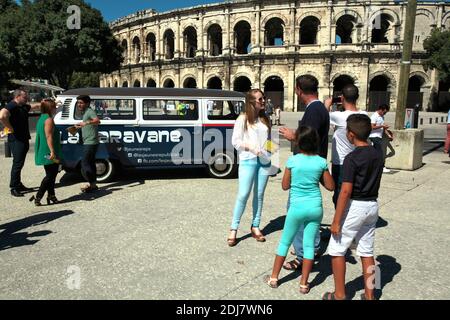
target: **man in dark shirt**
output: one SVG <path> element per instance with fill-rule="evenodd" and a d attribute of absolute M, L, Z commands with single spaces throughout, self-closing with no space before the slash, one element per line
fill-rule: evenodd
<path fill-rule="evenodd" d="M 21 171 L 24 166 L 26 155 L 29 149 L 29 140 L 31 139 L 28 122 L 28 114 L 32 106 L 26 104 L 28 100 L 28 93 L 22 90 L 16 90 L 14 93 L 14 99 L 3 108 L 0 112 L 0 120 L 9 132 L 8 137 L 8 144 L 11 150 L 13 157 L 13 162 L 11 172 L 11 177 L 10 184 L 11 194 L 16 197 L 23 197 L 22 192 L 30 191 L 31 189 L 24 186 L 21 180 Z"/>
<path fill-rule="evenodd" d="M 370 117 L 363 114 L 352 114 L 347 121 L 347 138 L 355 146 L 355 150 L 346 156 L 343 167 L 343 182 L 331 228 L 332 235 L 328 249 L 328 253 L 332 258 L 332 266 L 335 284 L 335 291 L 324 293 L 323 300 L 339 300 L 346 299 L 345 284 L 345 272 L 346 266 L 345 255 L 354 239 L 357 244 L 356 253 L 361 257 L 365 289 L 362 299 L 367 300 L 374 300 L 374 286 L 373 282 L 375 269 L 374 252 L 374 239 L 379 207 L 377 201 L 384 164 L 383 155 L 372 146 L 368 144 L 368 139 L 372 129 Z"/>
<path fill-rule="evenodd" d="M 319 135 L 320 141 L 319 155 L 325 159 L 327 159 L 328 149 L 328 136 L 330 125 L 330 119 L 328 110 L 318 98 L 318 80 L 309 75 L 304 75 L 296 78 L 296 93 L 300 101 L 306 105 L 306 110 L 304 116 L 299 122 L 299 126 L 308 126 L 316 129 Z M 288 270 L 294 270 L 300 267 L 303 257 L 303 236 L 304 226 L 301 226 L 294 240 L 293 245 L 298 259 L 285 263 L 284 268 Z M 286 128 L 280 128 L 280 134 L 291 142 L 295 140 L 295 130 Z M 318 251 L 320 244 L 320 233 L 317 233 L 315 241 L 316 252 Z M 294 154 L 298 153 L 297 147 L 294 150 Z"/>

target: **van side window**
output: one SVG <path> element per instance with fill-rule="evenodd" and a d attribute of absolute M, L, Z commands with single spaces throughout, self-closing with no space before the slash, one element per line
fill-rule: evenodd
<path fill-rule="evenodd" d="M 90 107 L 95 111 L 100 120 L 136 120 L 136 104 L 135 100 L 131 99 L 96 99 L 91 101 Z M 76 106 L 75 111 L 75 120 L 82 120 L 82 115 Z"/>
<path fill-rule="evenodd" d="M 198 120 L 199 116 L 198 111 L 198 102 L 195 100 L 148 100 L 143 100 L 143 119 L 146 120 Z"/>
<path fill-rule="evenodd" d="M 209 120 L 236 120 L 240 113 L 244 111 L 244 103 L 241 101 L 227 101 L 211 100 L 207 100 L 207 112 Z"/>

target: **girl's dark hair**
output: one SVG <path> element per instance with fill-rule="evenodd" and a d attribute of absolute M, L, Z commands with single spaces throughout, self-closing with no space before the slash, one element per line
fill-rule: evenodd
<path fill-rule="evenodd" d="M 311 154 L 317 154 L 319 149 L 319 136 L 317 130 L 311 127 L 307 126 L 300 126 L 296 132 L 296 143 L 300 151 Z"/>
<path fill-rule="evenodd" d="M 40 108 L 41 114 L 47 114 L 51 116 L 52 115 L 52 111 L 55 107 L 56 109 L 56 104 L 54 100 L 52 99 L 43 99 L 41 102 Z"/>
<path fill-rule="evenodd" d="M 77 100 L 80 100 L 87 104 L 90 104 L 91 100 L 91 98 L 89 96 L 85 95 L 81 95 L 77 97 Z"/>

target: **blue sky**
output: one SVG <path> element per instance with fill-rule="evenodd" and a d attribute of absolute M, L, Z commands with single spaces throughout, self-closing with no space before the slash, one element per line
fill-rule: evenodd
<path fill-rule="evenodd" d="M 137 11 L 145 9 L 154 9 L 159 12 L 167 11 L 179 8 L 184 8 L 198 5 L 225 2 L 222 0 L 132 0 L 122 1 L 100 0 L 84 0 L 89 3 L 95 8 L 101 11 L 106 21 L 110 22 L 114 20 L 136 12 Z"/>

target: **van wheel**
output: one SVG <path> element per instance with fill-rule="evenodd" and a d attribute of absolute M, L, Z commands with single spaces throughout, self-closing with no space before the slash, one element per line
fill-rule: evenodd
<path fill-rule="evenodd" d="M 117 164 L 116 164 L 108 159 L 97 159 L 95 163 L 96 164 L 96 168 L 97 182 L 103 183 L 104 182 L 110 182 L 113 178 L 117 170 Z"/>
<path fill-rule="evenodd" d="M 219 152 L 211 158 L 208 162 L 208 173 L 211 177 L 221 179 L 231 178 L 236 176 L 238 166 L 236 162 L 236 157 L 232 153 L 226 152 Z"/>

